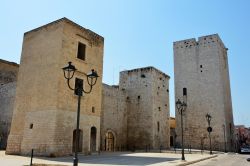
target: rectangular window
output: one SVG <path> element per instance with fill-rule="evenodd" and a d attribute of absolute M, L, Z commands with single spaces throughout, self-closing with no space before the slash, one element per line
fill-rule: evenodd
<path fill-rule="evenodd" d="M 81 96 L 82 96 L 83 82 L 83 80 L 78 78 L 75 78 L 75 94 L 78 95 L 78 91 L 80 88 L 80 92 L 79 90 Z"/>
<path fill-rule="evenodd" d="M 158 133 L 160 129 L 160 125 L 158 121 L 157 123 L 157 127 Z"/>
<path fill-rule="evenodd" d="M 78 59 L 85 60 L 85 56 L 86 46 L 85 44 L 79 42 L 78 44 L 78 48 L 77 57 Z"/>

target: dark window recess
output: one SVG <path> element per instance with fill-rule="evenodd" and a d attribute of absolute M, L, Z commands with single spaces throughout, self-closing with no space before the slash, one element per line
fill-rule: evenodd
<path fill-rule="evenodd" d="M 162 80 L 162 77 L 158 78 L 161 80 Z"/>
<path fill-rule="evenodd" d="M 159 85 L 158 88 L 159 89 L 160 89 Z"/>
<path fill-rule="evenodd" d="M 200 68 L 202 68 L 202 65 L 200 65 Z"/>
<path fill-rule="evenodd" d="M 95 113 L 95 107 L 92 107 L 92 113 Z"/>
<path fill-rule="evenodd" d="M 145 74 L 141 74 L 141 78 L 146 78 Z"/>
<path fill-rule="evenodd" d="M 168 92 L 169 92 L 169 89 L 165 90 Z"/>
<path fill-rule="evenodd" d="M 29 127 L 31 129 L 33 129 L 33 123 L 31 123 Z"/>
<path fill-rule="evenodd" d="M 79 91 L 80 94 L 78 94 L 82 96 L 83 82 L 83 80 L 78 78 L 75 78 L 75 93 L 77 96 Z"/>
<path fill-rule="evenodd" d="M 82 43 L 79 42 L 78 44 L 78 48 L 77 57 L 78 59 L 85 60 L 85 55 L 86 45 Z"/>
<path fill-rule="evenodd" d="M 158 107 L 158 110 L 161 111 L 161 107 Z"/>
<path fill-rule="evenodd" d="M 202 72 L 202 71 L 203 70 L 199 71 Z"/>
<path fill-rule="evenodd" d="M 183 88 L 183 96 L 186 96 L 187 94 L 187 88 Z"/>
<path fill-rule="evenodd" d="M 158 121 L 157 123 L 157 127 L 158 133 L 160 129 L 160 125 Z"/>
<path fill-rule="evenodd" d="M 140 96 L 137 97 L 139 101 L 140 97 Z"/>

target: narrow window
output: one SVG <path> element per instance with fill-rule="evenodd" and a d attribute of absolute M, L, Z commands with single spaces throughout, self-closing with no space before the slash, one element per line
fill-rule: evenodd
<path fill-rule="evenodd" d="M 160 127 L 159 121 L 158 120 L 157 125 L 157 129 L 159 133 Z"/>
<path fill-rule="evenodd" d="M 86 45 L 82 43 L 79 42 L 78 44 L 78 48 L 77 57 L 78 59 L 85 60 L 85 53 Z"/>
<path fill-rule="evenodd" d="M 29 127 L 31 129 L 33 129 L 33 123 L 31 123 Z"/>
<path fill-rule="evenodd" d="M 83 96 L 82 95 L 83 84 L 83 80 L 78 78 L 75 78 L 75 94 L 78 95 L 78 91 L 78 89 L 80 94 L 79 95 Z M 79 89 L 80 89 L 80 90 L 79 91 Z"/>
<path fill-rule="evenodd" d="M 140 96 L 138 96 L 138 101 L 140 98 Z"/>
<path fill-rule="evenodd" d="M 158 107 L 158 110 L 161 111 L 161 107 Z"/>
<path fill-rule="evenodd" d="M 92 113 L 95 113 L 95 107 L 92 107 Z"/>
<path fill-rule="evenodd" d="M 202 65 L 200 65 L 200 68 L 202 68 Z"/>
<path fill-rule="evenodd" d="M 183 96 L 186 96 L 187 94 L 187 88 L 183 88 Z"/>
<path fill-rule="evenodd" d="M 141 78 L 146 78 L 145 74 L 141 74 Z"/>

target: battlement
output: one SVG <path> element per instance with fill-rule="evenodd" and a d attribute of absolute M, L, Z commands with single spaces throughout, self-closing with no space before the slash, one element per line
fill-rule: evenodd
<path fill-rule="evenodd" d="M 208 35 L 199 37 L 197 42 L 195 38 L 194 38 L 178 41 L 177 41 L 173 43 L 174 49 L 182 49 L 191 48 L 197 46 L 208 46 L 215 43 L 219 44 L 221 47 L 227 49 L 224 44 L 220 38 L 218 34 L 211 34 L 213 35 Z"/>

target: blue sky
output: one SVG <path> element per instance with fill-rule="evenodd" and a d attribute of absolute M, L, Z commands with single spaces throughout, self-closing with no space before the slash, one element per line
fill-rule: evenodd
<path fill-rule="evenodd" d="M 139 67 L 154 66 L 171 76 L 170 87 L 170 103 L 171 115 L 174 116 L 174 92 L 173 53 L 172 42 L 190 38 L 197 38 L 200 36 L 218 33 L 226 46 L 229 48 L 228 53 L 229 64 L 234 117 L 235 124 L 244 124 L 250 127 L 250 115 L 248 103 L 250 98 L 249 56 L 250 40 L 250 1 L 246 0 L 212 0 L 206 1 L 188 0 L 108 0 L 104 1 L 93 0 L 89 1 L 83 0 L 74 0 L 70 1 L 56 0 L 44 0 L 40 1 L 28 0 L 23 1 L 15 0 L 2 0 L 0 3 L 0 16 L 1 20 L 0 37 L 0 58 L 19 63 L 22 45 L 23 33 L 32 29 L 63 17 L 66 17 L 79 24 L 101 35 L 105 38 L 104 62 L 104 75 L 103 82 L 110 84 L 117 84 L 119 77 L 119 71 L 126 69 L 131 69 Z"/>

